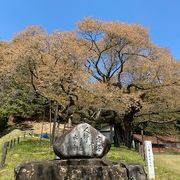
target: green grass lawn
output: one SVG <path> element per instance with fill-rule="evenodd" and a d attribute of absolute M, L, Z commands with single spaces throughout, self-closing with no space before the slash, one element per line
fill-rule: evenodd
<path fill-rule="evenodd" d="M 123 146 L 119 148 L 117 147 L 111 147 L 111 149 L 107 155 L 106 154 L 106 159 L 108 160 L 117 161 L 119 160 L 124 161 L 130 163 L 136 163 L 140 164 L 145 165 L 143 160 L 141 156 L 134 150 L 130 150 L 126 147 Z"/>
<path fill-rule="evenodd" d="M 155 163 L 154 161 L 155 167 L 155 172 L 156 180 L 180 180 L 180 154 L 155 154 L 154 157 Z M 127 149 L 129 148 L 123 147 L 120 148 L 112 147 L 110 151 L 107 155 L 106 158 L 110 160 L 121 160 L 130 163 L 138 163 L 144 165 L 145 165 L 145 163 L 142 158 L 136 151 L 132 150 Z"/>
<path fill-rule="evenodd" d="M 0 170 L 0 180 L 13 180 L 14 178 L 14 167 L 18 164 L 24 161 L 33 160 L 41 160 L 46 159 L 48 160 L 56 158 L 50 146 L 49 141 L 45 140 L 42 140 L 40 144 L 40 140 L 38 139 L 32 138 L 34 139 L 27 138 L 22 141 L 12 149 L 8 151 L 6 162 L 6 164 L 4 168 Z"/>
<path fill-rule="evenodd" d="M 155 169 L 157 180 L 180 180 L 180 154 L 156 154 L 154 155 L 155 161 Z"/>
<path fill-rule="evenodd" d="M 155 170 L 156 180 L 180 180 L 180 154 L 155 154 L 154 157 L 155 163 L 154 161 L 155 166 Z M 129 148 L 123 147 L 120 148 L 112 147 L 110 151 L 107 155 L 106 158 L 110 160 L 121 160 L 130 163 L 138 163 L 144 165 L 145 165 L 145 163 L 142 158 L 136 151 L 132 150 L 127 149 Z"/>
<path fill-rule="evenodd" d="M 24 131 L 23 131 L 16 129 L 11 132 L 0 138 L 0 158 L 1 156 L 2 151 L 2 147 L 4 143 L 4 142 L 9 141 L 12 139 L 17 138 L 19 136 L 23 136 L 24 135 Z"/>
<path fill-rule="evenodd" d="M 45 159 L 49 160 L 55 158 L 55 156 L 52 149 L 49 144 L 49 141 L 43 139 L 40 145 L 40 140 L 37 138 L 25 138 L 27 139 L 22 139 L 22 140 L 19 145 L 17 145 L 12 149 L 8 151 L 6 165 L 4 168 L 0 169 L 0 180 L 13 180 L 14 178 L 14 167 L 18 164 L 24 161 L 31 160 L 40 160 Z M 153 157 L 155 157 L 155 164 L 156 180 L 180 180 L 180 155 L 166 154 L 157 154 Z M 145 164 L 142 158 L 136 151 L 127 149 L 126 147 L 116 148 L 117 147 L 112 147 L 110 151 L 106 156 L 106 159 L 115 161 L 118 160 L 125 161 L 129 163 L 138 163 L 143 165 Z"/>

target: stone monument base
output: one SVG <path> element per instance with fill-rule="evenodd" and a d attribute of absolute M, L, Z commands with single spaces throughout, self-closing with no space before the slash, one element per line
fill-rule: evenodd
<path fill-rule="evenodd" d="M 111 163 L 107 161 L 107 162 L 101 159 L 70 159 L 66 160 L 57 160 L 26 162 L 17 166 L 15 169 L 15 179 L 18 180 L 126 180 L 131 179 L 127 176 L 129 176 L 128 168 L 127 168 L 120 163 Z M 137 171 L 134 175 L 142 174 L 136 170 Z"/>
<path fill-rule="evenodd" d="M 28 162 L 21 164 L 15 168 L 15 174 L 16 180 L 70 180 L 82 180 L 80 179 L 87 180 L 127 180 L 127 174 L 126 169 L 117 164 L 118 165 L 109 165 L 102 160 L 100 159 L 71 159 L 67 160 L 60 160 L 44 161 Z"/>

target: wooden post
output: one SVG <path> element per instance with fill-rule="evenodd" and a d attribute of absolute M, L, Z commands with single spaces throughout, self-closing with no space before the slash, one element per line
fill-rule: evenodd
<path fill-rule="evenodd" d="M 154 163 L 154 160 L 152 148 L 152 142 L 150 141 L 145 141 L 144 146 L 145 144 L 145 158 L 147 167 L 147 171 L 148 179 L 150 180 L 155 179 Z"/>
<path fill-rule="evenodd" d="M 13 140 L 10 140 L 10 147 L 9 145 L 10 149 L 13 147 Z"/>
<path fill-rule="evenodd" d="M 114 125 L 110 124 L 110 137 L 111 145 L 113 142 L 113 126 Z"/>
<path fill-rule="evenodd" d="M 145 160 L 144 151 L 144 134 L 143 129 L 141 129 L 141 133 L 142 143 L 142 156 Z"/>
<path fill-rule="evenodd" d="M 141 156 L 141 145 L 139 141 L 138 143 L 138 151 Z"/>
<path fill-rule="evenodd" d="M 49 132 L 50 142 L 52 142 L 51 123 L 52 123 L 52 115 L 51 115 L 52 114 L 52 105 L 51 105 L 51 99 L 49 103 L 49 122 L 50 122 L 50 132 Z M 51 143 L 50 144 L 51 144 Z"/>
<path fill-rule="evenodd" d="M 158 135 L 156 134 L 157 145 L 158 147 L 158 152 L 160 152 L 159 142 L 158 139 Z"/>
<path fill-rule="evenodd" d="M 57 101 L 56 105 L 54 118 L 53 122 L 53 126 L 52 135 L 51 144 L 53 144 L 55 139 L 55 133 L 56 125 L 58 114 L 58 110 L 59 106 Z"/>
<path fill-rule="evenodd" d="M 60 125 L 59 121 L 58 123 L 57 128 L 57 135 L 59 135 Z"/>
<path fill-rule="evenodd" d="M 43 120 L 41 129 L 40 142 L 41 144 L 41 141 L 43 133 L 44 122 L 45 116 L 45 109 L 43 115 Z"/>
<path fill-rule="evenodd" d="M 8 149 L 10 146 L 10 142 L 8 140 L 7 145 Z"/>
<path fill-rule="evenodd" d="M 5 142 L 3 146 L 2 152 L 2 156 L 0 166 L 0 168 L 4 167 L 6 159 L 7 151 L 8 146 L 8 142 Z"/>

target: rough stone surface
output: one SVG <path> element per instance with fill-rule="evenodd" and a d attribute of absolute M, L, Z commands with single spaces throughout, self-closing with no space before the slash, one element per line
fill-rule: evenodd
<path fill-rule="evenodd" d="M 36 161 L 26 162 L 19 165 L 15 168 L 15 179 L 18 180 L 133 180 L 147 180 L 146 175 L 142 166 L 138 165 L 126 164 L 122 162 L 114 162 L 106 161 L 100 158 L 104 156 L 109 150 L 111 145 L 110 141 L 103 135 L 91 126 L 85 123 L 84 124 L 80 124 L 75 127 L 69 132 L 63 136 L 60 137 L 55 143 L 53 148 L 56 154 L 60 158 L 59 160 L 43 161 Z"/>
<path fill-rule="evenodd" d="M 128 177 L 129 179 L 140 180 L 147 180 L 147 177 L 143 167 L 140 165 L 128 165 L 127 167 L 128 173 Z"/>
<path fill-rule="evenodd" d="M 121 166 L 126 168 L 127 170 L 127 175 L 128 179 L 139 180 L 147 180 L 147 176 L 144 169 L 142 165 L 136 164 L 118 163 L 122 165 Z"/>
<path fill-rule="evenodd" d="M 100 159 L 70 159 L 68 160 L 63 160 L 45 161 L 31 162 L 27 162 L 16 167 L 15 170 L 15 179 L 18 180 L 127 180 L 127 173 L 126 168 L 124 168 L 119 164 L 114 165 L 110 164 L 108 164 L 102 160 Z"/>
<path fill-rule="evenodd" d="M 74 158 L 100 158 L 104 156 L 109 150 L 111 146 L 111 142 L 102 134 L 94 128 L 88 124 L 87 123 L 83 123 L 74 127 L 74 128 L 64 135 L 59 137 L 54 144 L 53 147 L 55 154 L 61 158 L 61 159 Z"/>

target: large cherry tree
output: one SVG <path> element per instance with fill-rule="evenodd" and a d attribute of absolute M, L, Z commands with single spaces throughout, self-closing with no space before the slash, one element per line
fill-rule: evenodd
<path fill-rule="evenodd" d="M 69 32 L 61 32 L 57 31 L 49 34 L 41 28 L 36 26 L 32 26 L 19 33 L 9 42 L 1 42 L 0 47 L 1 69 L 0 74 L 2 78 L 14 79 L 17 83 L 28 86 L 37 96 L 41 96 L 50 101 L 56 102 L 60 108 L 56 108 L 60 115 L 65 119 L 71 118 L 76 122 L 85 121 L 96 125 L 100 123 L 109 123 L 114 125 L 116 145 L 123 143 L 130 148 L 133 133 L 137 126 L 143 126 L 149 122 L 157 121 L 157 123 L 176 122 L 180 108 L 179 94 L 180 76 L 180 65 L 179 61 L 174 60 L 170 53 L 165 49 L 158 47 L 151 42 L 147 29 L 140 25 L 115 22 L 106 22 L 93 19 L 88 17 L 78 23 L 75 31 Z"/>

